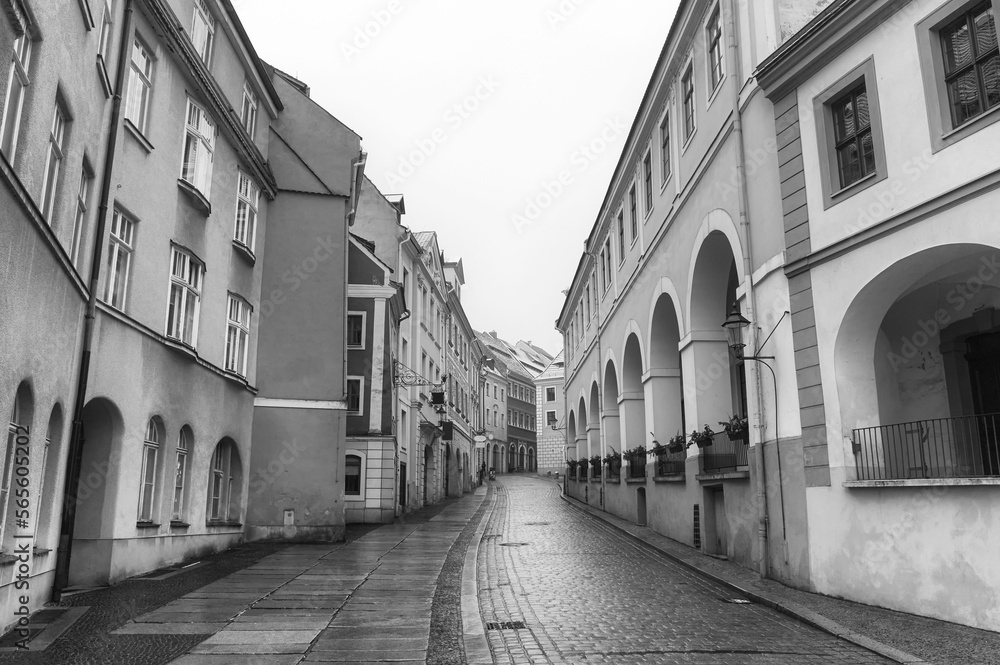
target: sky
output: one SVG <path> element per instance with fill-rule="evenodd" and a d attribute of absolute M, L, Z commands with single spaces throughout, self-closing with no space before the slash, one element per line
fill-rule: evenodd
<path fill-rule="evenodd" d="M 384 194 L 404 194 L 407 212 L 402 223 L 414 231 L 437 231 L 446 260 L 462 259 L 466 281 L 462 289 L 462 305 L 475 329 L 496 332 L 507 341 L 529 340 L 555 355 L 563 345 L 555 324 L 594 221 L 677 8 L 678 0 L 349 0 L 234 0 L 234 5 L 261 59 L 309 84 L 312 98 L 361 136 L 368 158 L 366 174 Z"/>

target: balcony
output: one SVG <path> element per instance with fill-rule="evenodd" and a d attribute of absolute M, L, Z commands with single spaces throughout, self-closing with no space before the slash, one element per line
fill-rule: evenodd
<path fill-rule="evenodd" d="M 661 477 L 685 474 L 686 453 L 682 451 L 677 453 L 667 453 L 659 455 L 656 457 L 655 475 Z"/>
<path fill-rule="evenodd" d="M 625 457 L 628 462 L 628 470 L 627 479 L 644 479 L 646 476 L 646 452 L 643 448 L 640 453 L 632 453 L 626 452 Z"/>
<path fill-rule="evenodd" d="M 857 429 L 852 432 L 853 449 L 858 472 L 858 480 L 889 480 L 1000 477 L 1000 413 L 925 420 Z"/>
<path fill-rule="evenodd" d="M 712 445 L 701 449 L 703 473 L 712 474 L 744 471 L 748 469 L 748 445 L 745 439 L 734 441 L 730 439 L 725 431 L 714 433 Z"/>

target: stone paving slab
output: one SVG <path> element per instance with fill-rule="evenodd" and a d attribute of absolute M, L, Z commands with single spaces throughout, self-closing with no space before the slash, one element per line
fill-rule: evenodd
<path fill-rule="evenodd" d="M 227 654 L 190 654 L 180 657 L 172 662 L 177 665 L 295 665 L 300 662 L 301 656 L 297 654 L 291 655 L 278 655 L 274 654 L 262 655 L 251 655 L 241 654 L 237 655 Z"/>

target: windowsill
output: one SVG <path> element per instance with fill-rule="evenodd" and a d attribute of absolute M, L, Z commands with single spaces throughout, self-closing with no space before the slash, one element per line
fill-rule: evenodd
<path fill-rule="evenodd" d="M 10 554 L 8 553 L 0 552 L 0 566 L 17 563 L 22 560 L 19 555 Z M 53 550 L 44 548 L 32 547 L 32 556 L 43 556 L 48 554 Z"/>
<path fill-rule="evenodd" d="M 188 343 L 165 334 L 164 338 L 167 343 L 174 348 L 180 351 L 185 352 L 197 359 L 197 352 L 196 348 Z"/>
<path fill-rule="evenodd" d="M 666 189 L 668 184 L 669 184 L 672 177 L 672 170 L 667 176 L 667 177 L 661 184 L 660 191 L 661 196 Z"/>
<path fill-rule="evenodd" d="M 838 203 L 838 198 L 845 197 L 852 195 L 851 190 L 858 188 L 867 183 L 870 184 L 869 181 L 875 179 L 878 175 L 878 170 L 834 192 L 830 196 L 831 205 Z"/>
<path fill-rule="evenodd" d="M 154 149 L 154 147 L 141 131 L 138 127 L 136 127 L 132 121 L 126 118 L 124 121 L 123 125 L 149 155 Z"/>
<path fill-rule="evenodd" d="M 159 523 L 138 521 L 136 524 L 136 529 L 157 529 L 161 526 Z"/>
<path fill-rule="evenodd" d="M 739 479 L 749 479 L 749 470 L 738 470 L 736 471 L 732 471 L 713 473 L 703 473 L 696 475 L 696 479 L 700 481 L 706 481 Z"/>
<path fill-rule="evenodd" d="M 654 476 L 653 479 L 655 483 L 661 483 L 686 482 L 686 474 L 670 474 L 663 476 Z"/>
<path fill-rule="evenodd" d="M 207 216 L 211 215 L 212 207 L 210 201 L 196 188 L 191 183 L 179 178 L 177 182 L 180 189 L 187 194 L 192 201 L 193 205 Z"/>
<path fill-rule="evenodd" d="M 186 529 L 190 527 L 190 524 L 183 521 L 175 520 L 171 520 L 170 525 L 170 529 Z"/>
<path fill-rule="evenodd" d="M 223 371 L 225 375 L 228 379 L 234 380 L 242 384 L 249 385 L 245 376 L 233 370 L 224 369 Z"/>
<path fill-rule="evenodd" d="M 206 523 L 206 527 L 227 527 L 240 528 L 244 525 L 237 521 L 208 520 Z"/>
<path fill-rule="evenodd" d="M 610 477 L 605 480 L 609 483 L 620 484 L 621 480 L 620 477 Z"/>
<path fill-rule="evenodd" d="M 232 242 L 234 249 L 249 263 L 250 267 L 255 265 L 255 256 L 252 250 L 242 242 L 234 239 Z"/>
<path fill-rule="evenodd" d="M 113 93 L 112 85 L 103 56 L 99 53 L 96 57 L 96 64 L 98 71 L 98 76 L 105 94 L 106 98 L 111 98 Z"/>
<path fill-rule="evenodd" d="M 1000 486 L 1000 477 L 978 477 L 976 478 L 937 478 L 915 479 L 869 480 L 846 481 L 842 483 L 843 487 L 851 489 L 878 488 L 934 487 L 941 486 L 961 487 L 966 486 Z"/>
<path fill-rule="evenodd" d="M 955 143 L 984 128 L 988 125 L 1000 120 L 1000 104 L 955 128 L 943 134 L 939 139 L 941 148 L 946 147 Z"/>

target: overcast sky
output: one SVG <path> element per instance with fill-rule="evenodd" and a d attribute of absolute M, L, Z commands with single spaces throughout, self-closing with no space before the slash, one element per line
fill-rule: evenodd
<path fill-rule="evenodd" d="M 677 7 L 677 0 L 377 0 L 233 0 L 260 57 L 309 84 L 314 99 L 361 136 L 368 159 L 366 174 L 384 194 L 403 193 L 408 211 L 402 222 L 414 231 L 436 231 L 447 260 L 463 259 L 466 279 L 462 300 L 473 327 L 496 332 L 509 341 L 530 340 L 555 354 L 563 345 L 554 324 L 615 166 Z"/>

